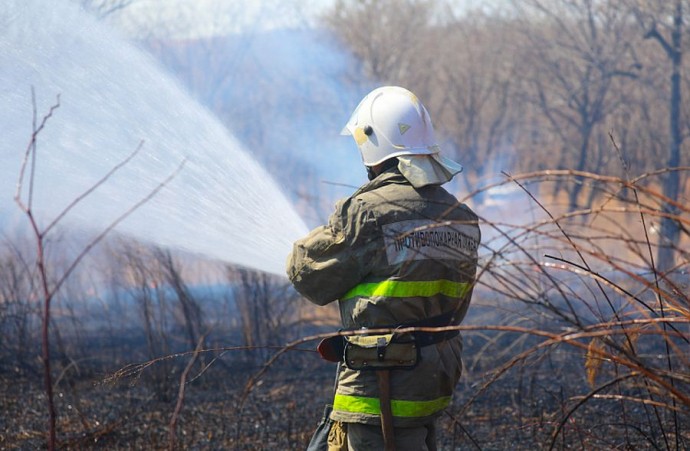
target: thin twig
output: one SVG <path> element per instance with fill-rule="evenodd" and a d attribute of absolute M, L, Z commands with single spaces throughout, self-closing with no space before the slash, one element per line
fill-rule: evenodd
<path fill-rule="evenodd" d="M 51 106 L 48 113 L 44 115 L 40 125 L 36 126 L 36 110 L 35 93 L 33 85 L 31 89 L 32 93 L 33 117 L 33 128 L 31 138 L 25 152 L 22 162 L 16 187 L 15 198 L 16 202 L 25 213 L 31 209 L 31 196 L 29 196 L 28 202 L 24 203 L 21 198 L 21 194 L 26 167 L 29 157 L 35 155 L 36 142 L 39 134 L 45 126 L 48 120 L 52 117 L 55 110 L 60 107 L 60 94 L 57 95 L 56 103 Z M 31 180 L 29 185 L 33 186 L 33 180 Z"/>
<path fill-rule="evenodd" d="M 82 260 L 90 251 L 94 247 L 111 231 L 121 222 L 149 201 L 176 176 L 183 168 L 187 160 L 186 157 L 172 173 L 150 192 L 117 218 L 89 243 L 82 250 L 76 258 L 72 262 L 67 269 L 54 285 L 53 292 L 57 292 L 62 285 Z"/>
<path fill-rule="evenodd" d="M 205 335 L 200 336 L 195 349 L 180 377 L 177 400 L 174 410 L 169 422 L 169 451 L 173 451 L 175 449 L 176 441 L 176 428 L 179 416 L 183 408 L 188 375 L 198 358 L 204 342 L 207 336 Z"/>
<path fill-rule="evenodd" d="M 638 373 L 633 372 L 615 378 L 593 389 L 590 393 L 586 395 L 562 417 L 558 425 L 552 434 L 552 440 L 548 450 L 552 450 L 555 446 L 556 440 L 562 429 L 570 417 L 583 405 L 601 391 L 604 390 L 625 380 L 639 376 Z"/>
<path fill-rule="evenodd" d="M 128 155 L 124 160 L 114 166 L 99 180 L 80 195 L 78 196 L 67 206 L 58 215 L 44 230 L 44 234 L 48 233 L 55 225 L 61 221 L 63 217 L 85 198 L 106 182 L 116 172 L 123 167 L 137 155 L 142 148 L 145 141 L 141 140 L 133 152 Z"/>

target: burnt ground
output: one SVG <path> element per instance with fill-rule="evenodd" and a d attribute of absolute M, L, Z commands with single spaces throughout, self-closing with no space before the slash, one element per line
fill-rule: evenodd
<path fill-rule="evenodd" d="M 540 340 L 509 333 L 499 334 L 486 331 L 466 333 L 466 371 L 456 391 L 454 403 L 438 421 L 440 450 L 520 450 L 549 449 L 555 429 L 563 422 L 562 430 L 553 442 L 554 449 L 687 449 L 690 444 L 690 422 L 687 408 L 679 408 L 675 418 L 671 409 L 657 406 L 671 402 L 633 378 L 600 390 L 564 421 L 568 412 L 592 390 L 586 380 L 582 351 L 569 347 L 548 348 L 514 364 L 484 389 L 500 366 Z M 331 395 L 334 368 L 312 352 L 287 352 L 271 366 L 240 405 L 247 381 L 259 371 L 270 352 L 262 350 L 263 355 L 247 351 L 205 353 L 190 372 L 176 429 L 176 449 L 213 450 L 227 449 L 248 450 L 304 449 Z M 114 373 L 129 364 L 146 361 L 137 349 L 129 348 L 106 360 L 86 355 L 74 359 L 56 358 L 54 373 L 59 446 L 63 449 L 168 449 L 170 441 L 169 425 L 178 397 L 180 376 L 190 356 L 162 360 L 137 373 L 113 379 Z M 4 355 L 0 368 L 0 449 L 44 449 L 47 411 L 38 359 L 19 363 Z M 616 368 L 603 366 L 599 378 L 602 385 L 615 376 Z M 636 398 L 648 399 L 644 404 Z"/>

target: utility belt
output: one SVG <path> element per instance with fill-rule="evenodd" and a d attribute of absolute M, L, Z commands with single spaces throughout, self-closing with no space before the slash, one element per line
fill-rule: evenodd
<path fill-rule="evenodd" d="M 412 369 L 417 365 L 420 359 L 420 348 L 443 342 L 459 335 L 459 331 L 453 331 L 431 332 L 418 331 L 403 333 L 392 332 L 387 334 L 335 336 L 324 339 L 318 345 L 317 350 L 324 359 L 333 362 L 342 362 L 351 370 Z M 434 317 L 414 322 L 388 326 L 376 326 L 380 329 L 394 329 L 418 327 L 444 327 L 451 324 L 455 312 L 451 312 Z"/>

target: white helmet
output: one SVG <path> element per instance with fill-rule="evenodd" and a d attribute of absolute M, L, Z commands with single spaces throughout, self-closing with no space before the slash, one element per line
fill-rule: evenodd
<path fill-rule="evenodd" d="M 385 86 L 376 89 L 369 93 L 359 104 L 341 133 L 345 135 L 352 135 L 359 148 L 365 166 L 374 166 L 392 157 L 407 155 L 429 155 L 439 153 L 439 148 L 436 142 L 432 123 L 427 111 L 414 94 L 405 88 L 394 86 Z"/>

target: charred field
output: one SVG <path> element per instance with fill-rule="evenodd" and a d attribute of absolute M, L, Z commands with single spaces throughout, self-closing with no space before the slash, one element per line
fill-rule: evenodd
<path fill-rule="evenodd" d="M 146 335 L 129 332 L 120 337 L 91 335 L 62 338 L 62 344 L 81 346 L 80 356 L 55 355 L 55 396 L 59 449 L 171 449 L 219 449 L 305 449 L 326 404 L 331 398 L 335 366 L 320 359 L 313 350 L 316 342 L 305 342 L 283 354 L 268 367 L 263 366 L 279 348 L 252 349 L 245 346 L 219 346 L 210 336 L 209 347 L 196 355 L 188 350 L 149 360 Z M 687 409 L 646 384 L 636 383 L 635 376 L 605 360 L 593 377 L 586 351 L 566 343 L 544 346 L 545 338 L 506 326 L 497 326 L 494 330 L 475 325 L 493 318 L 496 325 L 500 322 L 495 306 L 476 306 L 465 324 L 465 370 L 452 404 L 438 420 L 439 449 L 484 449 L 675 449 L 676 439 L 683 449 L 690 441 L 690 420 Z M 0 423 L 4 424 L 0 442 L 3 449 L 40 449 L 46 446 L 46 397 L 38 360 L 12 362 L 4 357 L 0 373 Z M 664 347 L 660 345 L 639 354 L 650 361 L 659 359 L 663 368 Z M 322 326 L 308 332 L 330 330 Z"/>
<path fill-rule="evenodd" d="M 587 183 L 606 194 L 601 204 L 575 210 L 558 204 L 542 205 L 536 190 L 526 195 L 532 206 L 523 219 L 505 212 L 479 210 L 483 237 L 473 301 L 465 321 L 459 326 L 464 338 L 464 372 L 451 405 L 438 419 L 438 443 L 441 450 L 624 449 L 680 450 L 690 448 L 690 280 L 687 257 L 689 237 L 685 228 L 672 248 L 676 258 L 670 266 L 657 264 L 656 251 L 665 245 L 653 233 L 662 213 L 659 193 L 650 187 L 590 174 Z M 226 265 L 216 266 L 142 244 L 113 239 L 84 261 L 84 270 L 73 274 L 54 299 L 49 335 L 56 442 L 59 449 L 159 449 L 240 450 L 305 449 L 332 391 L 335 368 L 314 351 L 319 339 L 339 329 L 337 307 L 316 308 L 297 295 L 283 278 Z M 40 449 L 46 447 L 50 407 L 41 352 L 42 304 L 30 258 L 16 242 L 3 248 L 0 290 L 0 449 Z M 519 183 L 540 185 L 554 176 L 550 173 L 525 175 Z M 678 206 L 678 223 L 687 224 L 687 207 Z M 61 256 L 54 249 L 49 267 L 60 268 Z M 622 193 L 621 186 L 639 191 L 635 197 Z M 574 177 L 565 171 L 561 176 L 566 182 Z"/>

